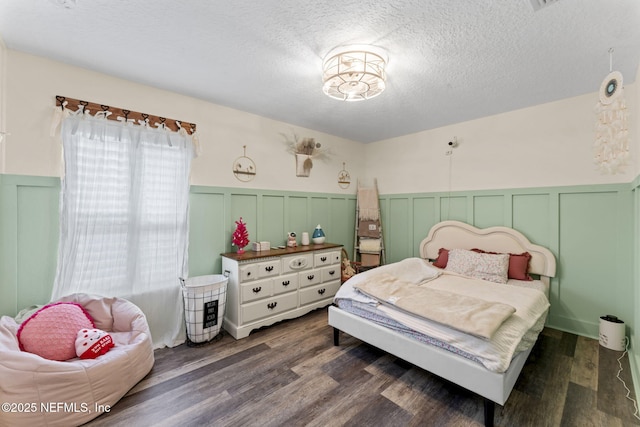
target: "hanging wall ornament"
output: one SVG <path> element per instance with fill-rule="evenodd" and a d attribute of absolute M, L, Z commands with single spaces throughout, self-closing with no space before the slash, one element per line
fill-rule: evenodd
<path fill-rule="evenodd" d="M 246 156 L 246 144 L 243 147 L 244 152 L 243 156 L 239 157 L 234 161 L 233 168 L 233 172 L 236 178 L 242 182 L 246 182 L 250 181 L 255 177 L 256 173 L 256 168 L 255 164 L 252 159 Z"/>
<path fill-rule="evenodd" d="M 339 172 L 338 177 L 338 183 L 340 187 L 340 188 L 345 189 L 349 187 L 350 186 L 350 182 L 351 180 L 349 172 L 345 169 L 345 164 L 343 161 L 343 169 Z"/>
<path fill-rule="evenodd" d="M 610 49 L 610 72 L 602 82 L 599 93 L 599 101 L 595 107 L 597 119 L 596 124 L 596 132 L 594 146 L 594 161 L 601 172 L 614 174 L 623 172 L 624 167 L 627 166 L 630 157 L 629 148 L 629 135 L 627 123 L 627 113 L 623 90 L 623 81 L 622 74 L 617 71 L 611 71 L 612 65 L 612 55 L 613 49 Z"/>
<path fill-rule="evenodd" d="M 315 141 L 315 138 L 307 137 L 300 139 L 294 132 L 292 136 L 282 133 L 281 134 L 284 138 L 284 142 L 288 146 L 287 151 L 295 156 L 296 166 L 296 177 L 309 177 L 315 160 L 325 161 L 329 159 L 331 154 L 326 148 L 322 147 L 321 143 Z"/>
<path fill-rule="evenodd" d="M 617 98 L 622 94 L 622 90 L 623 78 L 621 73 L 617 71 L 611 71 L 606 77 L 603 81 L 600 88 L 599 96 L 600 102 L 604 105 L 609 105 Z"/>
<path fill-rule="evenodd" d="M 321 147 L 321 143 L 316 143 L 314 138 L 303 138 L 296 146 L 296 176 L 301 177 L 310 177 L 310 172 L 313 166 L 313 157 Z"/>

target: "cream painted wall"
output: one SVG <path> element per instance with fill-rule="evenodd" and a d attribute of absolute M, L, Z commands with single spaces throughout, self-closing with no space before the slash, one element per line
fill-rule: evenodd
<path fill-rule="evenodd" d="M 597 101 L 597 92 L 541 105 L 374 143 L 367 145 L 367 172 L 370 178 L 377 177 L 381 194 L 441 191 L 453 191 L 631 182 L 639 174 L 638 153 L 640 145 L 634 136 L 631 146 L 633 161 L 623 174 L 605 175 L 596 170 L 592 160 L 595 118 L 594 107 Z M 625 94 L 630 115 L 631 133 L 636 136 L 639 121 L 636 83 L 626 87 Z M 456 136 L 459 144 L 451 156 L 446 156 L 447 143 Z"/>
<path fill-rule="evenodd" d="M 57 139 L 49 135 L 56 94 L 196 123 L 202 154 L 193 161 L 191 183 L 197 185 L 340 193 L 355 193 L 354 185 L 344 191 L 337 185 L 337 177 L 344 161 L 353 180 L 362 175 L 365 167 L 362 144 L 216 105 L 205 101 L 102 74 L 16 51 L 7 50 L 6 79 L 11 82 L 6 92 L 6 103 L 12 107 L 6 112 L 6 128 L 11 135 L 6 142 L 6 173 L 20 175 L 61 176 L 61 146 Z M 282 134 L 292 136 L 294 132 L 300 137 L 313 137 L 330 153 L 328 161 L 315 161 L 309 178 L 296 177 L 294 156 L 288 153 Z M 243 145 L 247 145 L 247 155 L 256 162 L 257 176 L 249 184 L 238 181 L 231 172 L 233 161 L 243 155 Z"/>
<path fill-rule="evenodd" d="M 213 104 L 202 100 L 128 81 L 5 48 L 0 44 L 2 81 L 11 81 L 0 98 L 9 108 L 1 108 L 0 125 L 10 134 L 0 146 L 0 160 L 4 161 L 3 173 L 23 175 L 61 176 L 61 146 L 49 133 L 55 94 L 63 95 L 117 106 L 197 123 L 203 155 L 193 161 L 192 184 L 199 185 L 302 191 L 354 193 L 355 184 L 343 191 L 337 184 L 337 175 L 344 161 L 354 182 L 359 178 L 368 184 L 376 177 L 381 194 L 594 184 L 630 182 L 640 173 L 638 130 L 640 119 L 637 83 L 624 88 L 630 115 L 632 142 L 632 164 L 623 174 L 603 175 L 592 164 L 592 145 L 594 134 L 596 92 L 585 95 L 366 145 Z M 313 137 L 332 153 L 327 161 L 315 161 L 311 176 L 307 178 L 296 177 L 294 157 L 287 152 L 283 134 L 292 137 L 294 132 L 301 137 Z M 256 161 L 258 174 L 252 183 L 242 183 L 233 176 L 230 165 L 242 154 L 246 143 L 248 156 Z M 447 144 L 455 136 L 460 143 L 451 156 L 445 155 Z"/>

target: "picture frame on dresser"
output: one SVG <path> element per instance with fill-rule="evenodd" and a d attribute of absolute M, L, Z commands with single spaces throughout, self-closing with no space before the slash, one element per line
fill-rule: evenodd
<path fill-rule="evenodd" d="M 262 251 L 247 251 L 242 254 L 231 252 L 222 254 L 222 270 L 228 277 L 226 310 L 224 315 L 223 328 L 236 339 L 246 338 L 253 330 L 285 320 L 299 317 L 313 310 L 331 305 L 335 294 L 341 285 L 341 258 L 342 244 L 324 243 L 290 248 L 279 248 Z"/>

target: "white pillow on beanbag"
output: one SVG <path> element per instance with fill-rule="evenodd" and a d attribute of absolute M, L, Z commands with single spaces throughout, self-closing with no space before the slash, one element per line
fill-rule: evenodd
<path fill-rule="evenodd" d="M 78 331 L 75 343 L 75 347 L 77 356 L 82 359 L 94 359 L 110 350 L 114 345 L 111 335 L 104 331 L 97 329 L 83 329 Z"/>

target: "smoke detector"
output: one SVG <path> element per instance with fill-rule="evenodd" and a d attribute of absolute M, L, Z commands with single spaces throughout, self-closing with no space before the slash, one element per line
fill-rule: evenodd
<path fill-rule="evenodd" d="M 552 4 L 556 3 L 560 0 L 530 0 L 530 2 L 534 11 L 537 11 Z"/>

